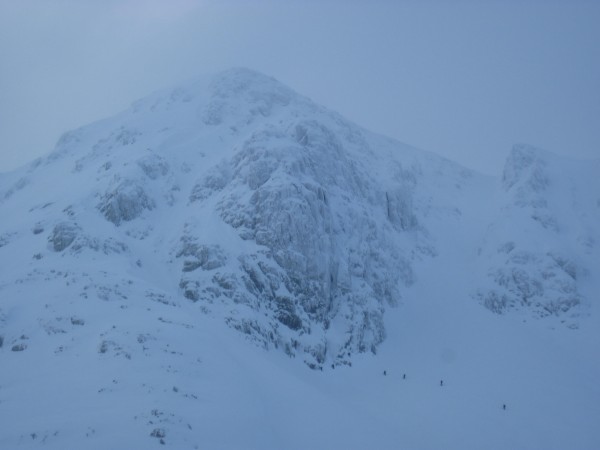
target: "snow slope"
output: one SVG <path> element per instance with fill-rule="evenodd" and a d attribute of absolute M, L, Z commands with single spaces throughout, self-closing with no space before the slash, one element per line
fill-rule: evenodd
<path fill-rule="evenodd" d="M 176 448 L 499 448 L 598 448 L 600 418 L 598 293 L 600 194 L 600 161 L 571 161 L 528 146 L 514 146 L 500 180 L 480 175 L 439 157 L 368 132 L 270 78 L 245 69 L 233 69 L 208 80 L 198 79 L 140 100 L 124 113 L 65 134 L 50 155 L 0 178 L 0 448 L 146 448 L 162 444 Z"/>

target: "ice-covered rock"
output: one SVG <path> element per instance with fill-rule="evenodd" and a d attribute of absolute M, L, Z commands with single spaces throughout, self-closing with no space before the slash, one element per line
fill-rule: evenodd
<path fill-rule="evenodd" d="M 464 412 L 457 423 L 487 427 L 494 402 L 519 397 L 530 416 L 548 408 L 548 391 L 553 394 L 552 418 L 563 416 L 565 443 L 588 444 L 598 403 L 589 387 L 594 376 L 597 329 L 585 314 L 598 292 L 600 200 L 600 161 L 576 162 L 527 146 L 517 146 L 509 156 L 502 179 L 480 175 L 444 159 L 372 133 L 301 96 L 270 78 L 242 68 L 149 95 L 118 115 L 65 134 L 50 155 L 0 178 L 0 416 L 0 448 L 144 448 L 158 443 L 180 447 L 294 447 L 397 447 L 398 437 L 392 424 L 414 417 L 415 425 L 427 416 L 443 432 L 438 440 L 425 442 L 424 447 L 448 446 L 438 414 L 421 414 L 436 409 L 441 393 L 449 407 Z M 539 443 L 547 424 L 540 420 L 517 429 Z M 298 428 L 297 415 L 280 414 L 282 405 L 303 413 L 312 420 Z M 239 440 L 223 441 L 232 422 L 242 424 Z M 441 374 L 450 378 L 447 395 L 434 385 Z M 362 437 L 365 422 L 373 432 L 355 443 L 346 432 Z M 409 385 L 414 401 L 397 401 Z M 582 382 L 576 398 L 569 373 Z M 303 364 L 324 374 L 301 374 Z M 546 346 L 566 335 L 564 346 Z M 498 447 L 515 447 L 515 441 L 499 442 Z M 531 317 L 539 318 L 539 326 L 529 329 Z M 423 441 L 419 432 L 407 443 Z M 558 384 L 563 394 L 555 403 Z"/>
<path fill-rule="evenodd" d="M 146 193 L 143 187 L 138 183 L 132 180 L 126 180 L 119 183 L 112 189 L 105 193 L 97 207 L 107 220 L 118 226 L 125 221 L 131 221 L 139 217 L 144 210 L 150 210 L 155 207 L 155 203 Z"/>
<path fill-rule="evenodd" d="M 495 187 L 478 175 L 443 159 L 371 133 L 316 104 L 273 79 L 245 69 L 233 69 L 208 80 L 198 79 L 142 99 L 122 114 L 63 135 L 52 154 L 20 172 L 2 177 L 2 207 L 26 211 L 27 221 L 0 229 L 2 254 L 17 251 L 26 239 L 14 231 L 22 228 L 33 230 L 27 261 L 41 271 L 57 257 L 45 258 L 44 243 L 35 239 L 50 227 L 50 249 L 60 254 L 61 265 L 73 259 L 94 274 L 127 273 L 152 285 L 136 296 L 171 308 L 183 302 L 224 322 L 262 347 L 279 349 L 317 369 L 329 364 L 349 364 L 356 352 L 376 353 L 386 334 L 386 310 L 401 304 L 410 287 L 433 275 L 415 265 L 427 265 L 453 237 L 450 230 L 470 229 L 467 246 L 483 241 L 475 267 L 483 273 L 467 282 L 484 305 L 498 313 L 523 308 L 538 316 L 570 313 L 586 302 L 578 283 L 583 263 L 576 252 L 540 244 L 555 241 L 570 227 L 563 201 L 557 203 L 557 189 L 579 198 L 580 189 L 565 185 L 551 154 L 525 145 L 516 146 L 508 158 L 497 193 L 501 200 L 496 213 L 480 217 L 478 209 L 487 209 Z M 596 253 L 597 234 L 588 226 L 571 240 L 592 259 Z M 90 282 L 78 295 L 123 301 L 127 295 L 111 295 L 112 287 L 101 288 Z M 590 194 L 596 212 L 599 194 Z M 27 272 L 21 279 L 38 276 Z"/>
<path fill-rule="evenodd" d="M 505 313 L 512 309 L 526 309 L 538 317 L 553 315 L 557 316 L 571 311 L 581 303 L 582 297 L 577 288 L 577 268 L 572 261 L 550 253 L 542 256 L 535 253 L 515 250 L 511 252 L 504 265 L 494 270 L 490 274 L 497 287 L 493 289 L 479 292 L 479 296 L 485 306 L 496 313 Z"/>
<path fill-rule="evenodd" d="M 152 154 L 141 158 L 136 162 L 142 170 L 146 176 L 152 180 L 155 180 L 160 177 L 168 174 L 169 170 L 169 165 L 165 159 L 155 154 Z"/>
<path fill-rule="evenodd" d="M 501 213 L 487 231 L 483 253 L 489 261 L 487 268 L 487 280 L 491 282 L 491 287 L 479 289 L 476 296 L 489 309 L 497 313 L 505 313 L 512 310 L 522 310 L 536 317 L 555 316 L 578 317 L 586 300 L 580 289 L 578 275 L 582 273 L 581 264 L 595 252 L 583 243 L 588 242 L 594 220 L 593 207 L 595 173 L 598 169 L 598 162 L 585 163 L 566 159 L 528 145 L 516 145 L 507 160 L 502 178 L 502 202 L 499 206 Z M 588 238 L 582 238 L 579 233 L 584 230 Z M 487 284 L 485 276 L 481 283 Z"/>
<path fill-rule="evenodd" d="M 61 252 L 70 246 L 81 231 L 79 227 L 76 224 L 68 222 L 60 222 L 55 226 L 49 239 L 53 250 L 57 252 Z"/>
<path fill-rule="evenodd" d="M 544 158 L 545 152 L 532 146 L 524 144 L 519 144 L 514 146 L 505 164 L 502 178 L 502 182 L 505 189 L 509 190 L 517 185 L 525 185 L 530 191 L 537 192 L 542 192 L 549 183 L 548 178 L 544 171 L 547 164 Z"/>

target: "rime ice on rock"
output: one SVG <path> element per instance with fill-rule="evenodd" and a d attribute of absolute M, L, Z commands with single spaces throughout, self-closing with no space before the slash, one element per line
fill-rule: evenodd
<path fill-rule="evenodd" d="M 597 371 L 597 330 L 583 313 L 598 289 L 600 201 L 600 162 L 578 163 L 524 145 L 514 148 L 501 179 L 480 175 L 441 158 L 366 131 L 265 76 L 239 68 L 222 74 L 209 83 L 199 80 L 149 96 L 118 115 L 63 135 L 53 153 L 17 171 L 0 175 L 0 448 L 142 448 L 162 444 L 178 448 L 397 448 L 400 441 L 431 448 L 527 448 L 588 448 L 598 434 L 594 417 L 599 401 L 590 387 Z M 509 400 L 521 396 L 518 417 L 538 417 L 533 421 L 513 421 L 511 434 L 490 419 L 494 406 Z M 462 427 L 449 426 L 445 411 L 459 412 L 451 418 Z M 450 380 L 442 393 L 435 387 L 440 377 Z M 304 364 L 324 374 L 301 374 Z M 439 431 L 423 438 L 423 425 Z M 548 434 L 548 419 L 561 424 Z M 514 437 L 529 436 L 530 442 L 515 442 Z M 541 319 L 530 328 L 530 317 Z"/>
<path fill-rule="evenodd" d="M 403 296 L 417 280 L 416 264 L 437 257 L 439 244 L 447 241 L 446 225 L 463 227 L 462 210 L 475 209 L 466 199 L 479 187 L 480 176 L 452 163 L 366 131 L 268 77 L 241 68 L 224 72 L 208 83 L 201 80 L 149 96 L 117 116 L 67 133 L 61 138 L 54 153 L 30 166 L 25 173 L 3 176 L 1 202 L 14 208 L 25 198 L 35 198 L 17 227 L 0 230 L 1 250 L 21 246 L 20 229 L 35 230 L 27 234 L 32 240 L 49 228 L 50 258 L 42 254 L 47 242 L 35 241 L 26 258 L 37 269 L 60 259 L 95 274 L 113 271 L 152 282 L 152 288 L 136 294 L 134 281 L 130 296 L 169 306 L 185 303 L 222 321 L 261 347 L 280 350 L 316 368 L 349 363 L 357 352 L 375 353 L 386 337 L 385 311 L 403 302 Z M 523 308 L 541 316 L 571 313 L 584 301 L 577 285 L 582 263 L 566 249 L 545 249 L 489 225 L 481 251 L 482 282 L 469 280 L 477 298 L 494 313 Z M 557 181 L 547 154 L 530 147 L 517 145 L 507 161 L 499 191 L 504 202 L 499 224 L 515 223 L 531 228 L 531 233 L 560 233 L 563 225 L 550 195 Z M 75 294 L 85 299 L 97 295 L 102 301 L 125 300 L 122 295 L 110 295 L 115 287 L 90 285 Z M 580 235 L 579 245 L 593 257 L 595 236 L 593 231 Z M 99 271 L 95 264 L 110 266 Z M 69 286 L 78 284 L 67 277 Z"/>
<path fill-rule="evenodd" d="M 590 239 L 572 235 L 574 226 L 570 223 L 581 218 L 565 216 L 565 211 L 580 215 L 583 223 L 588 220 L 589 206 L 582 210 L 582 205 L 592 204 L 587 197 L 590 193 L 578 184 L 586 182 L 585 176 L 580 180 L 568 176 L 570 161 L 560 159 L 552 154 L 528 145 L 516 145 L 508 157 L 502 177 L 503 197 L 502 214 L 489 230 L 487 240 L 490 244 L 507 239 L 495 249 L 489 246 L 485 249 L 487 255 L 495 261 L 489 268 L 487 276 L 493 281 L 492 287 L 479 289 L 476 295 L 486 307 L 496 313 L 503 313 L 517 309 L 528 311 L 535 317 L 555 316 L 576 317 L 582 313 L 576 308 L 582 304 L 583 297 L 578 285 L 578 273 L 581 269 L 576 261 L 581 260 L 580 251 L 591 252 L 583 243 Z M 564 228 L 570 229 L 568 234 L 562 232 Z"/>
<path fill-rule="evenodd" d="M 153 200 L 149 198 L 143 188 L 135 182 L 127 180 L 118 184 L 115 188 L 107 192 L 103 197 L 98 207 L 107 220 L 118 226 L 125 221 L 132 221 L 141 215 L 144 210 L 149 210 L 153 209 L 155 205 Z"/>

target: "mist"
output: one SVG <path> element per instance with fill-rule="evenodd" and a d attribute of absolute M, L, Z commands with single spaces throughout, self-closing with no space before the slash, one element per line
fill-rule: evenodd
<path fill-rule="evenodd" d="M 498 174 L 513 143 L 524 142 L 576 158 L 600 158 L 600 28 L 600 3 L 589 1 L 465 1 L 453 2 L 431 1 L 265 1 L 161 0 L 89 1 L 58 0 L 52 1 L 0 1 L 0 171 L 8 171 L 51 151 L 61 133 L 123 110 L 134 100 L 153 91 L 206 72 L 215 72 L 236 66 L 245 66 L 272 76 L 315 101 L 338 112 L 366 128 L 438 154 L 485 173 Z"/>

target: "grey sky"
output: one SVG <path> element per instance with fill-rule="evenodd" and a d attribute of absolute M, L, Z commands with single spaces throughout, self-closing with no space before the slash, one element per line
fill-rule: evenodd
<path fill-rule="evenodd" d="M 242 65 L 269 74 L 303 94 L 370 129 L 439 154 L 486 173 L 499 173 L 511 144 L 523 141 L 555 152 L 582 158 L 600 158 L 600 2 L 567 0 L 442 1 L 262 0 L 94 0 L 0 0 L 0 171 L 9 170 L 51 150 L 62 132 L 120 111 L 137 98 L 200 73 Z"/>

